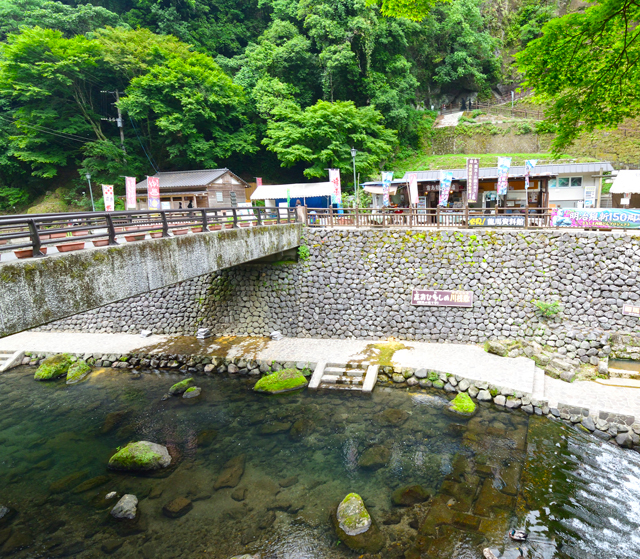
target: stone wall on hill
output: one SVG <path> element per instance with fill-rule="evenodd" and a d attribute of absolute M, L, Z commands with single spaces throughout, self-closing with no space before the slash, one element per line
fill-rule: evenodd
<path fill-rule="evenodd" d="M 199 326 L 207 326 L 219 335 L 267 335 L 276 329 L 291 337 L 356 338 L 417 340 L 476 343 L 491 339 L 529 339 L 557 348 L 558 353 L 588 359 L 584 340 L 605 340 L 610 331 L 638 331 L 638 319 L 622 314 L 622 304 L 639 301 L 640 237 L 619 233 L 572 231 L 463 230 L 459 231 L 309 229 L 304 240 L 310 251 L 310 259 L 292 264 L 257 264 L 240 266 L 50 324 L 46 330 L 118 331 L 133 332 L 148 328 L 156 333 L 194 333 Z M 411 306 L 412 289 L 471 290 L 474 295 L 474 308 Z M 539 316 L 534 301 L 559 301 L 563 311 L 552 320 Z"/>

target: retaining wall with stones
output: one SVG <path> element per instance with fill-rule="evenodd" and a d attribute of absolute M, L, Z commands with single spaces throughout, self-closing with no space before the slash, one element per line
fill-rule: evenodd
<path fill-rule="evenodd" d="M 304 242 L 310 249 L 310 259 L 291 264 L 264 264 L 239 266 L 50 324 L 42 329 L 99 332 L 151 330 L 155 333 L 193 334 L 201 325 L 220 335 L 267 335 L 276 329 L 286 336 L 299 337 L 379 339 L 393 337 L 403 340 L 476 343 L 491 339 L 526 339 L 554 348 L 557 353 L 584 362 L 606 350 L 608 333 L 617 331 L 638 332 L 638 318 L 622 315 L 622 304 L 639 300 L 640 236 L 606 232 L 485 230 L 437 231 L 390 229 L 307 229 Z M 474 297 L 474 308 L 411 306 L 411 289 L 472 290 Z M 563 311 L 551 320 L 539 316 L 534 301 L 559 301 Z M 597 349 L 583 342 L 599 340 Z"/>

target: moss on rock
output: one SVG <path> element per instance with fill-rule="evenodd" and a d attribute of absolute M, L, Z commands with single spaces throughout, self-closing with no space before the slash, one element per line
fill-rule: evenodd
<path fill-rule="evenodd" d="M 91 371 L 91 366 L 84 361 L 82 359 L 71 365 L 68 370 L 66 378 L 66 384 L 74 384 L 79 382 L 85 378 Z"/>
<path fill-rule="evenodd" d="M 170 395 L 174 396 L 182 394 L 188 390 L 194 384 L 194 379 L 190 377 L 173 385 L 169 390 Z"/>
<path fill-rule="evenodd" d="M 56 379 L 67 374 L 70 367 L 73 361 L 72 357 L 68 354 L 58 354 L 44 360 L 37 370 L 34 376 L 34 379 L 39 381 L 52 380 Z"/>
<path fill-rule="evenodd" d="M 275 394 L 286 392 L 303 388 L 307 386 L 308 382 L 304 375 L 298 369 L 285 369 L 263 377 L 259 380 L 254 387 L 254 391 Z"/>
<path fill-rule="evenodd" d="M 109 469 L 125 471 L 150 471 L 165 468 L 169 466 L 171 462 L 171 457 L 166 447 L 158 444 L 146 441 L 131 442 L 124 448 L 115 453 L 109 461 L 108 465 Z"/>
<path fill-rule="evenodd" d="M 471 416 L 475 414 L 477 406 L 476 405 L 468 394 L 464 392 L 461 392 L 451 401 L 447 409 L 451 413 L 462 416 Z"/>
<path fill-rule="evenodd" d="M 333 512 L 332 519 L 338 539 L 354 551 L 362 553 L 376 553 L 381 550 L 385 543 L 385 538 L 367 510 L 362 499 L 358 494 L 349 493 Z"/>

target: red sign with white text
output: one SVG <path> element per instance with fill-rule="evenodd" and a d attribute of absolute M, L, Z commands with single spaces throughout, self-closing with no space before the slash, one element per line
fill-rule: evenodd
<path fill-rule="evenodd" d="M 159 177 L 147 177 L 148 193 L 148 210 L 160 210 L 160 192 Z"/>

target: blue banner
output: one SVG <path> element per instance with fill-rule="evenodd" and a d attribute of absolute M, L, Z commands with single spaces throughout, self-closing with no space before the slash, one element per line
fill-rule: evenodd
<path fill-rule="evenodd" d="M 452 171 L 441 172 L 440 186 L 439 199 L 439 205 L 445 207 L 448 203 L 450 191 L 453 174 Z"/>
<path fill-rule="evenodd" d="M 389 192 L 390 186 L 393 179 L 393 172 L 382 172 L 381 174 L 383 185 L 383 206 L 387 207 L 390 205 Z"/>

